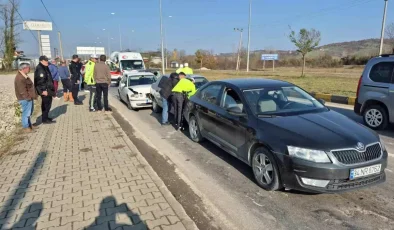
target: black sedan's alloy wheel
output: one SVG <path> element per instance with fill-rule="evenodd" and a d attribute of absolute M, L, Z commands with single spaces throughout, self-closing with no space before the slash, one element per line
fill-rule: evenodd
<path fill-rule="evenodd" d="M 191 116 L 189 122 L 189 131 L 190 137 L 193 141 L 198 143 L 202 141 L 203 139 L 202 135 L 201 135 L 198 123 L 196 118 L 194 117 L 196 116 Z"/>
<path fill-rule="evenodd" d="M 260 147 L 255 150 L 252 160 L 252 166 L 254 175 L 258 185 L 264 189 L 268 191 L 273 191 L 281 189 L 282 186 L 280 182 L 279 173 L 275 160 L 271 152 L 264 148 Z"/>

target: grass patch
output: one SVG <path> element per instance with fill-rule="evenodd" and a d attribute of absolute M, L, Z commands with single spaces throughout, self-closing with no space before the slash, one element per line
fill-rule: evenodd
<path fill-rule="evenodd" d="M 225 71 L 218 70 L 206 71 L 195 71 L 195 74 L 200 74 L 206 77 L 211 81 L 216 80 L 239 78 L 255 78 L 260 77 L 281 80 L 290 82 L 299 86 L 309 92 L 313 92 L 324 93 L 343 96 L 354 96 L 356 95 L 358 80 L 362 73 L 363 68 L 351 68 L 346 67 L 342 68 L 319 68 L 307 69 L 304 77 L 301 77 L 301 68 L 277 68 L 273 73 L 272 69 L 267 69 L 263 71 L 252 71 L 248 73 L 247 72 Z"/>

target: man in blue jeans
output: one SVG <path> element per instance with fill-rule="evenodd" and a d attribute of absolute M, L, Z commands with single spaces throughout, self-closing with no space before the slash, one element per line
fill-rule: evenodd
<path fill-rule="evenodd" d="M 172 90 L 179 80 L 178 74 L 174 73 L 173 73 L 168 77 L 163 76 L 160 81 L 158 86 L 160 89 L 160 93 L 162 100 L 162 105 L 163 109 L 162 114 L 162 125 L 169 125 L 168 117 L 171 105 L 169 102 L 170 102 L 170 98 L 172 93 Z"/>
<path fill-rule="evenodd" d="M 29 133 L 33 132 L 33 127 L 31 123 L 30 118 L 34 109 L 34 101 L 37 97 L 35 91 L 33 82 L 27 74 L 30 72 L 30 65 L 27 63 L 23 63 L 19 66 L 19 70 L 15 78 L 14 84 L 15 88 L 15 93 L 22 110 L 22 114 L 21 119 L 22 125 L 24 132 Z"/>

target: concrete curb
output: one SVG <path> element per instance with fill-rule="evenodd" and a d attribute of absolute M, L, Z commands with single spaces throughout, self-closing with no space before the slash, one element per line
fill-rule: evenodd
<path fill-rule="evenodd" d="M 318 93 L 312 92 L 311 95 L 317 99 L 322 99 L 326 101 L 326 102 L 330 102 L 334 103 L 350 105 L 354 105 L 356 100 L 356 97 L 351 97 L 341 96 L 329 94 Z"/>
<path fill-rule="evenodd" d="M 144 169 L 151 177 L 154 182 L 155 183 L 165 199 L 171 207 L 172 209 L 179 218 L 181 223 L 182 223 L 186 230 L 198 230 L 198 228 L 193 220 L 187 214 L 183 207 L 176 199 L 168 189 L 167 187 L 140 152 L 127 135 L 112 115 L 113 114 L 108 114 L 107 116 L 118 130 L 118 132 L 122 133 L 122 138 L 130 149 L 137 154 L 136 156 L 139 161 L 145 165 Z M 126 118 L 122 114 L 121 115 L 125 120 Z"/>

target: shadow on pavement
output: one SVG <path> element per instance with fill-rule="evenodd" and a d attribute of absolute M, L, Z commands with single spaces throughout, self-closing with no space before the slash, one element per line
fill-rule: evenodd
<path fill-rule="evenodd" d="M 68 104 L 64 104 L 60 106 L 59 106 L 54 109 L 50 111 L 49 116 L 50 118 L 55 119 L 64 114 L 66 114 L 67 110 L 67 108 Z M 33 125 L 38 125 L 42 124 L 42 114 L 40 114 L 36 119 L 36 123 Z M 39 106 L 41 106 L 40 104 Z"/>
<path fill-rule="evenodd" d="M 3 223 L 7 223 L 13 215 L 14 211 L 18 209 L 21 201 L 25 198 L 25 193 L 28 189 L 29 184 L 37 177 L 37 173 L 42 167 L 45 161 L 46 157 L 46 153 L 42 152 L 38 154 L 38 155 L 28 171 L 26 172 L 13 193 L 6 201 L 4 205 L 0 210 L 0 217 L 3 212 L 8 212 L 4 220 L 2 220 Z M 32 203 L 25 209 L 24 214 L 26 216 L 31 214 L 35 210 L 30 210 L 34 205 L 34 209 L 38 211 L 38 215 L 33 218 L 38 219 L 39 216 L 42 209 L 42 203 Z M 24 227 L 26 223 L 23 221 L 28 221 L 32 228 L 32 229 L 36 229 L 33 225 L 35 221 L 30 223 L 30 220 L 24 219 L 23 215 L 19 220 L 14 226 L 19 227 Z M 23 224 L 23 226 L 16 225 L 18 224 Z"/>
<path fill-rule="evenodd" d="M 118 229 L 116 228 L 125 229 L 148 229 L 145 223 L 141 220 L 139 215 L 130 210 L 129 210 L 128 206 L 124 203 L 120 204 L 117 203 L 116 198 L 112 196 L 108 196 L 101 201 L 99 215 L 95 219 L 93 223 L 84 229 L 90 230 L 99 229 Z M 118 214 L 124 214 L 124 218 L 119 218 Z M 109 209 L 106 207 L 116 207 L 113 209 Z"/>
<path fill-rule="evenodd" d="M 35 230 L 37 221 L 43 208 L 43 203 L 41 202 L 35 202 L 26 207 L 22 215 L 19 219 L 11 228 L 12 229 L 18 229 L 20 228 L 24 230 Z"/>

